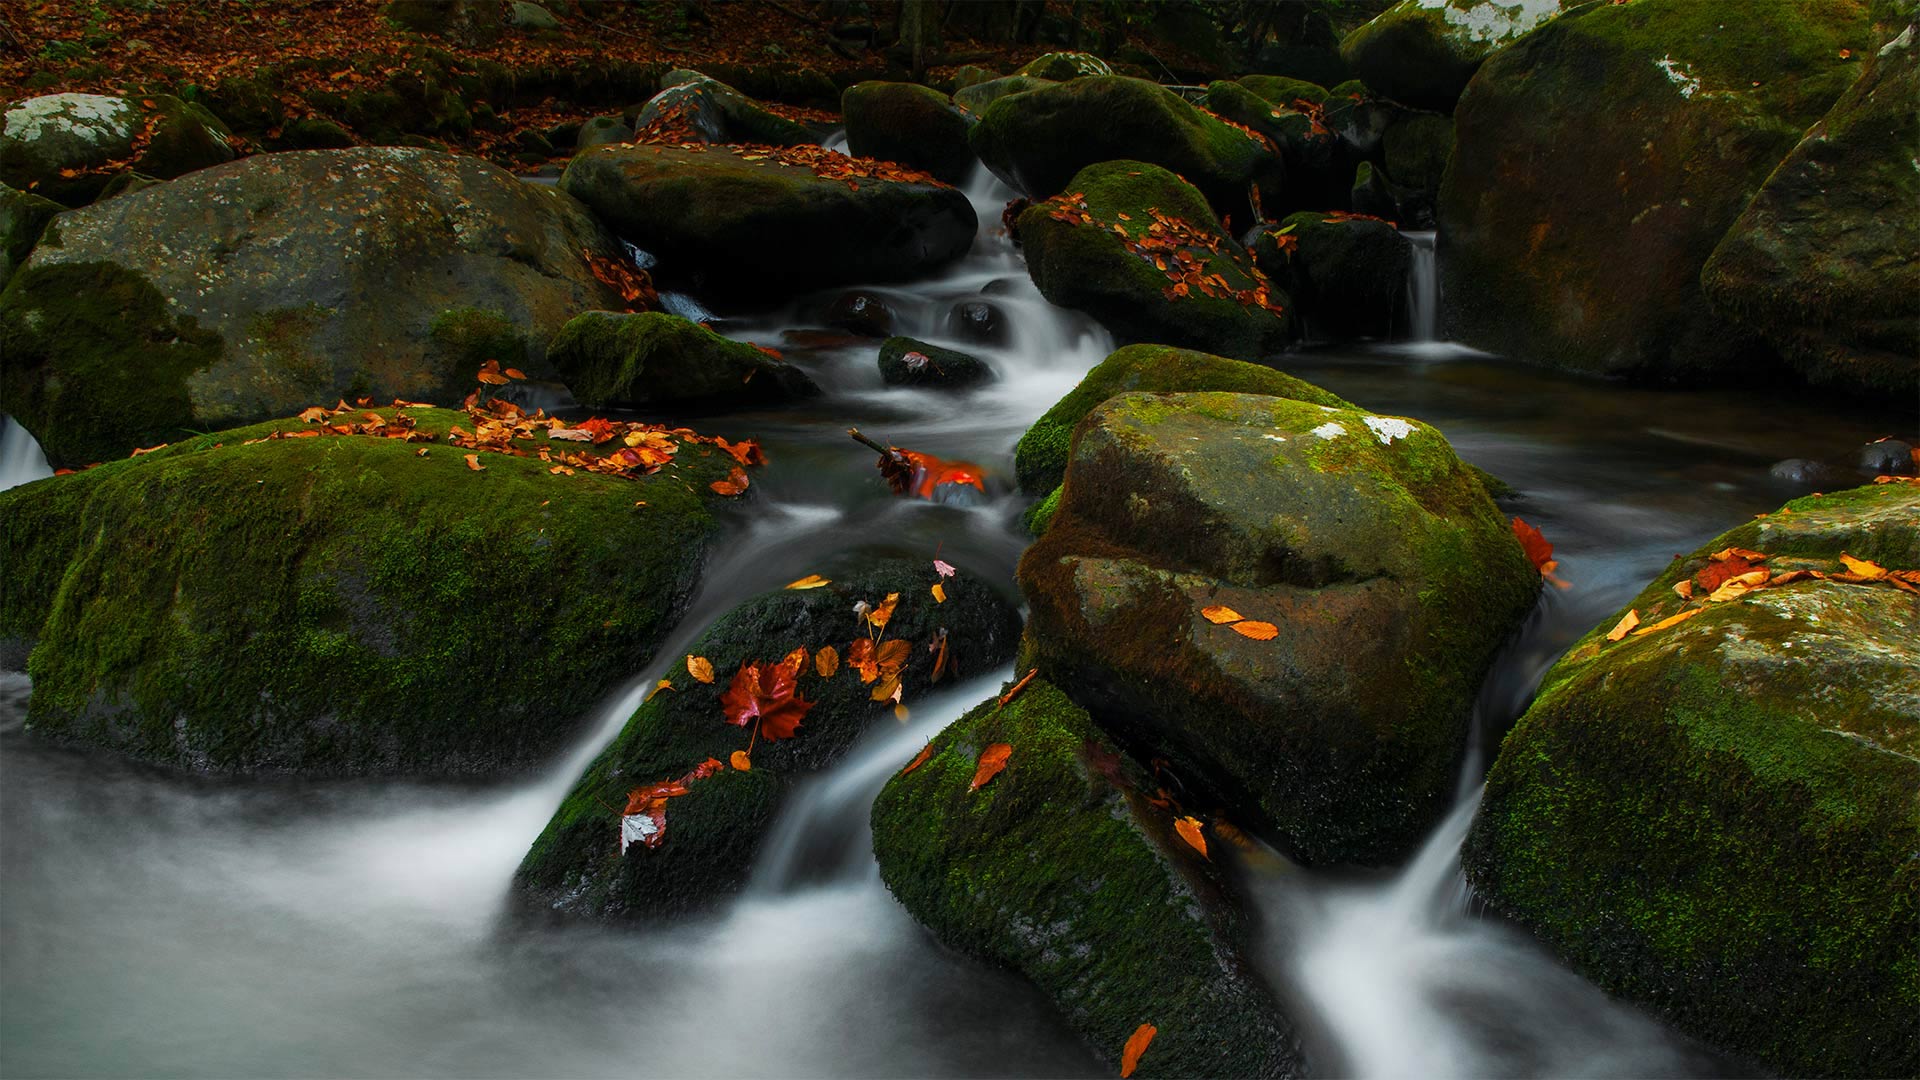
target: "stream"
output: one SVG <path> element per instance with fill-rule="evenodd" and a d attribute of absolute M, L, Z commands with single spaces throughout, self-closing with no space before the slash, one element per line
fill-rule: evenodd
<path fill-rule="evenodd" d="M 702 592 L 657 659 L 599 707 L 577 746 L 543 775 L 509 785 L 191 777 L 36 741 L 22 733 L 26 677 L 0 674 L 0 1067 L 9 1076 L 1033 1076 L 1105 1075 L 1100 1063 L 1024 982 L 946 953 L 888 896 L 873 864 L 865 819 L 876 791 L 927 737 L 999 688 L 1011 671 L 984 672 L 915 706 L 910 724 L 877 729 L 839 765 L 804 784 L 777 824 L 748 892 L 709 920 L 666 926 L 500 933 L 499 915 L 512 871 L 571 783 L 704 625 L 751 594 L 885 550 L 941 558 L 1007 589 L 1026 538 L 1010 483 L 984 507 L 961 509 L 892 498 L 846 427 L 1010 476 L 1013 441 L 1114 346 L 1100 326 L 1042 300 L 997 225 L 1008 190 L 986 177 L 968 186 L 983 225 L 972 254 L 933 281 L 877 288 L 903 333 L 985 357 L 1001 379 L 963 395 L 882 387 L 872 342 L 821 330 L 826 296 L 727 320 L 718 329 L 778 349 L 813 373 L 825 395 L 792 407 L 689 418 L 702 432 L 760 439 L 771 458 L 710 561 Z M 1785 457 L 1844 459 L 1887 424 L 1816 400 L 1638 389 L 1556 375 L 1432 340 L 1299 351 L 1286 369 L 1378 412 L 1419 417 L 1444 431 L 1460 453 L 1521 491 L 1512 508 L 1554 541 L 1568 590 L 1551 590 L 1489 678 L 1457 807 L 1406 867 L 1384 874 L 1300 870 L 1273 856 L 1249 867 L 1249 888 L 1263 918 L 1262 963 L 1299 1024 L 1315 1072 L 1342 1076 L 1711 1075 L 1739 1069 L 1605 996 L 1515 930 L 1474 910 L 1456 858 L 1488 759 L 1548 666 L 1573 639 L 1625 602 L 1673 556 L 1797 493 L 1768 479 L 1768 465 Z M 1008 339 L 992 347 L 961 341 L 949 309 L 962 299 L 989 299 L 1001 312 Z M 47 475 L 32 439 L 10 422 L 0 432 L 0 487 Z M 1409 305 L 1430 340 L 1438 308 L 1428 235 Z"/>

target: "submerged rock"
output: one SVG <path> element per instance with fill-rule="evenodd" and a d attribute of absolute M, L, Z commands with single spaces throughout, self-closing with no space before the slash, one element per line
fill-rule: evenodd
<path fill-rule="evenodd" d="M 0 639 L 35 641 L 28 722 L 35 736 L 116 750 L 148 761 L 212 772 L 445 775 L 517 773 L 541 765 L 573 739 L 595 701 L 645 663 L 690 600 L 707 547 L 718 533 L 706 484 L 727 475 L 732 457 L 683 446 L 673 471 L 637 481 L 589 474 L 553 476 L 539 459 L 483 452 L 474 471 L 453 447 L 355 435 L 282 439 L 245 445 L 276 431 L 314 432 L 297 420 L 195 437 L 153 453 L 0 493 L 0 571 L 9 585 L 0 604 Z M 465 414 L 415 408 L 420 430 L 443 434 Z"/>
<path fill-rule="evenodd" d="M 993 346 L 1005 346 L 1011 338 L 1011 324 L 997 305 L 986 301 L 959 301 L 949 309 L 946 320 L 949 331 L 971 344 Z"/>
<path fill-rule="evenodd" d="M 534 844 L 514 877 L 513 902 L 520 914 L 558 919 L 652 922 L 709 908 L 744 887 L 768 828 L 795 782 L 836 762 L 871 726 L 894 723 L 893 704 L 872 699 L 885 677 L 866 683 L 853 663 L 853 648 L 871 632 L 853 608 L 856 600 L 878 605 L 892 592 L 900 595 L 882 643 L 905 645 L 897 672 L 903 700 L 910 703 L 931 688 L 937 635 L 945 632 L 948 660 L 967 673 L 986 673 L 1011 655 L 1020 626 L 1012 606 L 964 568 L 943 583 L 948 599 L 937 604 L 928 591 L 940 579 L 924 560 L 879 559 L 816 589 L 774 591 L 747 601 L 708 628 L 692 646 L 690 656 L 708 660 L 716 677 L 710 685 L 696 681 L 679 664 L 668 675 L 674 687 L 652 695 L 580 778 Z M 720 698 L 744 664 L 775 664 L 799 647 L 808 655 L 797 681 L 797 696 L 811 704 L 793 738 L 751 740 L 752 729 L 729 724 Z M 725 762 L 753 741 L 750 772 L 726 767 L 666 803 L 664 834 L 655 846 L 635 842 L 621 851 L 621 808 L 629 789 L 683 776 L 707 759 Z M 822 677 L 816 654 L 825 646 L 837 650 L 835 674 Z"/>
<path fill-rule="evenodd" d="M 546 343 L 568 318 L 583 310 L 616 306 L 619 298 L 592 273 L 586 254 L 620 258 L 618 245 L 572 199 L 480 161 L 424 149 L 364 148 L 257 155 L 59 216 L 0 297 L 0 408 L 32 431 L 57 467 L 122 457 L 132 448 L 356 397 L 453 402 L 472 389 L 475 370 L 488 358 L 544 377 Z"/>
<path fill-rule="evenodd" d="M 1488 56 L 1558 15 L 1563 0 L 1403 0 L 1352 32 L 1341 42 L 1340 53 L 1362 81 L 1379 93 L 1408 106 L 1450 112 L 1469 81 Z"/>
<path fill-rule="evenodd" d="M 1451 337 L 1522 359 L 1586 372 L 1635 373 L 1662 379 L 1699 379 L 1741 367 L 1754 340 L 1711 312 L 1700 293 L 1701 267 L 1770 172 L 1848 86 L 1859 68 L 1845 56 L 1865 50 L 1870 32 L 1865 0 L 1750 0 L 1735 19 L 1719 6 L 1686 0 L 1639 0 L 1629 5 L 1589 4 L 1552 20 L 1486 61 L 1455 111 L 1456 147 L 1439 196 L 1442 283 Z"/>
<path fill-rule="evenodd" d="M 1307 862 L 1385 864 L 1410 852 L 1448 807 L 1476 691 L 1496 651 L 1532 606 L 1540 580 L 1475 474 L 1458 461 L 1438 431 L 1415 421 L 1273 397 L 1216 393 L 1126 394 L 1096 407 L 1077 428 L 1059 504 L 1046 531 L 1020 562 L 1019 581 L 1031 607 L 1024 654 L 1140 757 L 1166 757 Z M 1260 623 L 1250 636 L 1232 628 L 1242 618 Z"/>
<path fill-rule="evenodd" d="M 850 152 L 859 156 L 897 162 L 929 173 L 946 183 L 959 184 L 972 168 L 973 158 L 967 136 L 975 118 L 936 90 L 910 83 L 869 81 L 848 88 L 843 95 L 841 108 Z"/>
<path fill-rule="evenodd" d="M 1284 285 L 1297 304 L 1296 312 L 1310 335 L 1333 340 L 1357 337 L 1389 338 L 1406 305 L 1406 287 L 1412 259 L 1412 244 L 1386 221 L 1304 211 L 1287 217 L 1279 226 L 1260 230 L 1250 247 L 1269 278 Z"/>
<path fill-rule="evenodd" d="M 632 145 L 601 147 L 573 158 L 559 184 L 623 235 L 659 257 L 663 274 L 692 278 L 709 292 L 730 297 L 773 297 L 850 283 L 897 281 L 924 274 L 965 254 L 978 224 L 972 206 L 960 191 L 938 183 L 828 177 L 809 167 L 758 155 L 758 161 L 727 150 Z"/>
<path fill-rule="evenodd" d="M 0 120 L 0 182 L 76 207 L 92 200 L 114 175 L 126 169 L 165 179 L 234 159 L 230 130 L 202 106 L 164 94 L 117 97 L 79 93 L 65 93 L 27 99 L 12 106 Z"/>
<path fill-rule="evenodd" d="M 828 307 L 825 316 L 827 325 L 858 335 L 878 338 L 890 336 L 896 319 L 884 296 L 865 290 L 852 290 L 835 298 Z"/>
<path fill-rule="evenodd" d="M 1138 1025 L 1151 1021 L 1159 1030 L 1139 1063 L 1138 1076 L 1291 1076 L 1302 1068 L 1291 1026 L 1245 956 L 1251 928 L 1229 899 L 1229 885 L 1218 864 L 1202 858 L 1174 833 L 1172 811 L 1152 807 L 1140 792 L 1148 778 L 1118 755 L 1084 712 L 1055 687 L 1040 679 L 1003 707 L 986 701 L 935 737 L 923 762 L 888 782 L 872 812 L 874 848 L 883 879 L 896 898 L 949 947 L 1020 973 L 1051 998 L 1069 1023 L 1102 1058 L 1116 1067 L 1123 1047 Z M 1012 747 L 1006 767 L 978 790 L 969 790 L 982 750 L 998 742 Z"/>
<path fill-rule="evenodd" d="M 907 337 L 892 337 L 881 345 L 878 363 L 883 380 L 890 385 L 903 385 L 958 388 L 990 381 L 995 377 L 992 369 L 978 358 L 964 352 L 939 347 Z"/>
<path fill-rule="evenodd" d="M 1029 274 L 1043 295 L 1053 303 L 1086 311 L 1122 339 L 1153 341 L 1249 358 L 1277 353 L 1293 336 L 1285 295 L 1259 272 L 1251 257 L 1221 227 L 1201 193 L 1166 170 L 1146 163 L 1121 159 L 1087 167 L 1074 177 L 1070 194 L 1029 207 L 1017 219 L 1018 236 L 1026 250 Z"/>
<path fill-rule="evenodd" d="M 549 345 L 549 359 L 576 399 L 587 407 L 653 408 L 669 404 L 740 405 L 783 401 L 820 392 L 806 372 L 752 345 L 733 341 L 687 319 L 664 313 L 619 314 L 608 312 L 588 312 L 570 320 Z"/>
<path fill-rule="evenodd" d="M 1672 587 L 1712 567 L 1711 554 L 1731 547 L 1761 552 L 1775 575 L 1799 566 L 1840 573 L 1842 553 L 1892 569 L 1920 567 L 1920 486 L 1894 483 L 1805 498 L 1718 537 L 1667 570 L 1629 605 L 1645 628 L 1686 610 L 1701 612 L 1681 624 L 1614 642 L 1607 637 L 1618 615 L 1593 628 L 1547 675 L 1532 706 L 1504 741 L 1464 853 L 1469 878 L 1490 905 L 1528 927 L 1590 979 L 1700 1038 L 1789 1075 L 1890 1076 L 1920 1073 L 1920 862 L 1920 597 L 1887 584 L 1851 584 L 1807 578 L 1711 604 L 1700 586 L 1683 602 Z"/>

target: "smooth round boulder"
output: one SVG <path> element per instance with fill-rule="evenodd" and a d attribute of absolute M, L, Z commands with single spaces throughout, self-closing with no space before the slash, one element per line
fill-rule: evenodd
<path fill-rule="evenodd" d="M 713 147 L 603 146 L 574 157 L 559 184 L 620 234 L 658 257 L 663 279 L 685 279 L 697 294 L 731 298 L 773 298 L 845 284 L 907 280 L 930 272 L 966 254 L 978 223 L 966 195 L 931 178 L 904 180 L 846 177 L 827 151 L 792 158 Z"/>
<path fill-rule="evenodd" d="M 965 179 L 974 161 L 967 136 L 975 118 L 938 91 L 912 83 L 868 81 L 851 86 L 843 93 L 841 108 L 850 152 L 858 156 L 896 162 L 929 173 L 946 183 L 957 184 Z"/>
<path fill-rule="evenodd" d="M 1043 79 L 1021 75 L 1014 75 L 979 82 L 957 89 L 953 96 L 955 104 L 977 115 L 1000 98 L 1054 84 L 1053 80 Z"/>
<path fill-rule="evenodd" d="M 548 356 L 557 373 L 580 404 L 592 408 L 657 409 L 666 405 L 728 407 L 780 402 L 818 394 L 820 389 L 804 371 L 755 346 L 729 339 L 685 318 L 662 312 L 635 313 L 587 312 L 569 321 L 548 345 Z"/>
<path fill-rule="evenodd" d="M 1564 0 L 1403 0 L 1345 36 L 1340 45 L 1341 56 L 1365 84 L 1384 96 L 1415 108 L 1450 111 L 1475 72 L 1488 56 L 1558 15 Z"/>
<path fill-rule="evenodd" d="M 993 370 L 982 360 L 964 352 L 939 347 L 907 337 L 893 337 L 882 343 L 877 364 L 883 379 L 889 385 L 949 388 L 962 388 L 990 381 L 994 378 Z"/>
<path fill-rule="evenodd" d="M 1250 250 L 1270 279 L 1284 284 L 1296 303 L 1296 313 L 1308 335 L 1325 341 L 1359 337 L 1389 338 L 1397 325 L 1405 322 L 1408 277 L 1412 260 L 1412 244 L 1388 222 L 1374 218 L 1304 212 L 1288 216 L 1280 225 L 1261 229 L 1250 243 Z"/>
<path fill-rule="evenodd" d="M 1303 101 L 1310 105 L 1322 105 L 1328 100 L 1328 91 L 1315 83 L 1302 79 L 1283 76 L 1255 74 L 1241 77 L 1235 81 L 1241 86 L 1273 104 L 1287 106 Z"/>
<path fill-rule="evenodd" d="M 1450 117 L 1421 113 L 1406 113 L 1396 116 L 1386 129 L 1382 140 L 1384 168 L 1389 178 L 1397 184 L 1424 192 L 1430 201 L 1438 190 L 1454 145 L 1453 123 Z"/>
<path fill-rule="evenodd" d="M 1010 324 L 1001 309 L 987 301 L 957 301 L 948 311 L 946 322 L 949 331 L 969 343 L 992 346 L 1004 346 L 1011 338 Z"/>
<path fill-rule="evenodd" d="M 1920 572 L 1920 484 L 1888 483 L 1799 499 L 1711 540 L 1664 572 L 1624 609 L 1597 625 L 1546 674 L 1537 697 L 1500 748 L 1464 851 L 1464 866 L 1478 897 L 1527 928 L 1586 977 L 1701 1040 L 1783 1075 L 1900 1076 L 1920 1074 L 1920 861 L 1920 597 L 1884 575 Z"/>
<path fill-rule="evenodd" d="M 826 310 L 825 321 L 829 326 L 859 335 L 878 338 L 890 336 L 896 319 L 884 296 L 866 290 L 852 290 L 834 298 Z"/>
<path fill-rule="evenodd" d="M 582 124 L 576 137 L 575 148 L 576 152 L 588 150 L 598 146 L 631 142 L 635 133 L 622 116 L 616 115 L 591 117 Z"/>
<path fill-rule="evenodd" d="M 228 127 L 200 105 L 162 94 L 116 97 L 79 93 L 64 93 L 21 100 L 0 117 L 0 182 L 74 207 L 90 202 L 113 176 L 127 168 L 165 180 L 234 159 Z"/>
<path fill-rule="evenodd" d="M 1019 68 L 1016 75 L 1062 82 L 1089 76 L 1101 76 L 1114 74 L 1112 67 L 1098 57 L 1086 52 L 1062 51 L 1043 54 Z"/>
<path fill-rule="evenodd" d="M 1021 657 L 1085 707 L 1139 759 L 1166 758 L 1183 776 L 1199 778 L 1228 810 L 1307 864 L 1391 865 L 1413 850 L 1450 806 L 1477 690 L 1498 649 L 1532 608 L 1541 582 L 1478 477 L 1457 459 L 1439 432 L 1416 421 L 1274 397 L 1218 393 L 1127 393 L 1098 405 L 1077 428 L 1060 498 L 1046 531 L 1023 556 L 1017 575 L 1031 610 Z"/>
<path fill-rule="evenodd" d="M 772 113 L 733 87 L 695 71 L 681 69 L 670 72 L 661 79 L 662 90 L 648 101 L 633 118 L 632 127 L 642 141 L 770 144 L 777 146 L 802 146 L 816 143 L 815 136 L 805 126 Z"/>
<path fill-rule="evenodd" d="M 361 396 L 448 403 L 473 389 L 475 372 L 488 358 L 548 378 L 545 344 L 573 314 L 622 306 L 619 294 L 595 274 L 588 257 L 625 262 L 621 247 L 573 199 L 479 160 L 427 149 L 372 148 L 259 154 L 58 216 L 0 298 L 0 408 L 32 431 L 57 467 L 109 460 L 140 446 Z"/>

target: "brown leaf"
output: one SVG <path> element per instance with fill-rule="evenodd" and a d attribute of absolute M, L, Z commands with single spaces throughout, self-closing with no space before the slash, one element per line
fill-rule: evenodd
<path fill-rule="evenodd" d="M 1229 628 L 1245 637 L 1258 641 L 1266 641 L 1271 640 L 1277 636 L 1278 630 L 1274 624 L 1258 621 L 1249 620 L 1232 624 Z"/>
<path fill-rule="evenodd" d="M 931 754 L 931 744 L 929 741 L 922 749 L 901 771 L 899 775 L 903 776 L 913 772 L 928 760 Z"/>
<path fill-rule="evenodd" d="M 1201 613 L 1209 622 L 1216 624 L 1226 624 L 1241 621 L 1246 618 L 1233 609 L 1222 605 L 1215 605 L 1204 608 Z"/>
<path fill-rule="evenodd" d="M 840 658 L 837 650 L 830 644 L 819 649 L 814 656 L 815 669 L 818 675 L 824 678 L 829 678 L 836 674 L 840 663 Z"/>
<path fill-rule="evenodd" d="M 1886 577 L 1889 573 L 1886 569 L 1873 562 L 1855 558 L 1843 552 L 1839 558 L 1848 571 L 1867 580 L 1878 580 Z"/>
<path fill-rule="evenodd" d="M 969 791 L 978 790 L 1006 767 L 1012 752 L 1011 744 L 996 743 L 990 745 L 983 750 L 978 758 L 976 771 L 969 786 Z"/>
<path fill-rule="evenodd" d="M 1177 818 L 1174 824 L 1176 831 L 1182 840 L 1195 850 L 1204 858 L 1209 858 L 1201 821 L 1191 816 Z"/>
<path fill-rule="evenodd" d="M 1770 571 L 1762 568 L 1727 579 L 1708 596 L 1709 602 L 1720 603 L 1736 599 L 1757 588 L 1765 585 L 1771 575 Z"/>
<path fill-rule="evenodd" d="M 1124 1080 L 1132 1075 L 1136 1068 L 1140 1059 L 1157 1033 L 1157 1028 L 1149 1023 L 1142 1023 L 1128 1039 L 1123 1049 L 1120 1076 Z"/>
<path fill-rule="evenodd" d="M 1520 543 L 1527 558 L 1536 569 L 1545 572 L 1544 568 L 1553 558 L 1553 545 L 1544 538 L 1539 529 L 1519 518 L 1514 517 L 1511 523 L 1512 530 L 1516 538 Z"/>
<path fill-rule="evenodd" d="M 1691 600 L 1693 596 L 1693 584 L 1691 579 L 1684 579 L 1674 584 L 1673 590 L 1678 596 L 1684 600 Z"/>
<path fill-rule="evenodd" d="M 882 677 L 896 674 L 907 664 L 911 657 L 912 647 L 909 642 L 901 639 L 895 639 L 880 643 L 875 650 L 875 664 L 878 672 Z"/>
<path fill-rule="evenodd" d="M 687 655 L 686 666 L 689 673 L 696 681 L 705 684 L 712 684 L 715 680 L 715 672 L 713 666 L 709 660 L 702 656 Z"/>
<path fill-rule="evenodd" d="M 1032 668 L 1008 691 L 997 699 L 996 712 L 1017 698 L 1038 674 L 1038 668 Z"/>
<path fill-rule="evenodd" d="M 1617 642 L 1623 640 L 1641 621 L 1637 609 L 1630 609 L 1606 635 L 1608 641 Z"/>
<path fill-rule="evenodd" d="M 879 680 L 870 694 L 871 701 L 879 702 L 893 699 L 902 692 L 902 685 L 897 675 L 889 675 Z"/>

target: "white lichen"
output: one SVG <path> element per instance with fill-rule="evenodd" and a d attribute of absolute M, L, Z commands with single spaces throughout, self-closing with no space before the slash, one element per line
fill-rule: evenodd
<path fill-rule="evenodd" d="M 6 113 L 2 130 L 7 138 L 31 141 L 50 131 L 68 131 L 94 142 L 131 138 L 135 109 L 123 98 L 81 93 L 63 93 L 28 99 Z"/>
<path fill-rule="evenodd" d="M 1329 440 L 1347 434 L 1346 428 L 1336 422 L 1330 421 L 1312 429 L 1311 434 L 1323 440 Z"/>
<path fill-rule="evenodd" d="M 1389 417 L 1367 416 L 1363 421 L 1383 445 L 1389 445 L 1397 439 L 1408 437 L 1415 428 L 1407 421 L 1399 418 Z"/>
<path fill-rule="evenodd" d="M 1700 89 L 1701 83 L 1686 70 L 1685 65 L 1668 55 L 1654 62 L 1674 85 L 1675 84 L 1682 96 L 1690 99 Z"/>
<path fill-rule="evenodd" d="M 1451 36 L 1471 42 L 1504 44 L 1530 31 L 1559 13 L 1561 9 L 1561 0 L 1511 0 L 1505 3 L 1490 0 L 1462 9 L 1452 0 L 1417 0 L 1417 6 L 1437 13 L 1447 25 Z"/>

